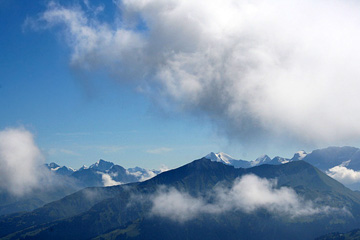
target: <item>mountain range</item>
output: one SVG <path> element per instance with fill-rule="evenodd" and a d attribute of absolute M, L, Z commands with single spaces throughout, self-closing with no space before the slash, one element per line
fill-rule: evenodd
<path fill-rule="evenodd" d="M 287 163 L 291 161 L 301 160 L 306 157 L 307 153 L 304 151 L 299 151 L 290 159 L 289 159 L 277 156 L 272 159 L 267 155 L 263 155 L 254 160 L 250 161 L 244 160 L 239 159 L 239 160 L 235 159 L 229 155 L 225 153 L 221 152 L 217 153 L 212 152 L 205 156 L 205 158 L 206 158 L 213 161 L 221 162 L 225 164 L 231 165 L 237 168 L 247 168 L 256 166 L 264 164 L 268 164 L 275 165 Z"/>
<path fill-rule="evenodd" d="M 100 159 L 99 161 L 89 166 L 84 166 L 77 170 L 66 166 L 61 166 L 55 163 L 46 164 L 45 167 L 56 180 L 56 187 L 49 187 L 45 189 L 41 189 L 21 197 L 12 196 L 4 192 L 0 192 L 0 215 L 8 214 L 23 211 L 30 211 L 52 201 L 57 200 L 67 195 L 86 187 L 94 187 L 118 185 L 133 182 L 143 181 L 153 177 L 162 172 L 158 170 L 149 170 L 138 167 L 126 169 L 119 165 Z M 299 160 L 303 160 L 312 164 L 330 176 L 341 182 L 353 190 L 360 190 L 360 152 L 358 148 L 350 147 L 331 147 L 315 150 L 309 153 L 302 151 L 295 153 L 292 158 L 286 158 L 277 156 L 271 159 L 268 155 L 263 155 L 252 161 L 236 159 L 225 153 L 209 153 L 205 158 L 228 165 L 232 165 L 236 168 L 248 168 L 265 164 L 277 165 Z"/>
<path fill-rule="evenodd" d="M 60 175 L 67 176 L 74 180 L 79 185 L 82 187 L 107 186 L 110 186 L 133 182 L 143 181 L 155 176 L 161 171 L 157 170 L 149 170 L 138 167 L 126 169 L 119 165 L 117 165 L 112 162 L 107 161 L 100 159 L 99 161 L 93 164 L 88 167 L 84 165 L 84 166 L 77 170 L 74 170 L 73 168 L 65 166 L 60 167 L 58 164 L 54 163 L 44 165 L 53 173 Z"/>
<path fill-rule="evenodd" d="M 351 147 L 330 147 L 306 153 L 300 150 L 291 158 L 262 156 L 252 161 L 236 159 L 224 153 L 211 153 L 202 158 L 178 168 L 164 172 L 146 170 L 138 167 L 126 169 L 111 162 L 100 160 L 89 167 L 84 166 L 78 170 L 52 163 L 45 165 L 48 172 L 65 184 L 32 194 L 29 198 L 15 199 L 0 193 L 0 212 L 7 215 L 0 216 L 0 239 L 224 239 L 266 239 L 356 239 L 360 222 L 360 192 L 351 190 L 331 177 L 335 168 L 358 173 L 360 158 L 359 149 Z"/>
<path fill-rule="evenodd" d="M 360 193 L 350 190 L 312 165 L 302 160 L 275 165 L 265 164 L 248 168 L 240 168 L 203 158 L 178 168 L 161 173 L 146 181 L 107 187 L 96 187 L 86 188 L 75 193 L 30 212 L 0 217 L 0 238 L 5 239 L 225 239 L 312 239 L 333 232 L 347 232 L 360 226 Z"/>
<path fill-rule="evenodd" d="M 346 146 L 344 147 L 331 147 L 315 150 L 309 153 L 303 151 L 299 151 L 294 154 L 292 158 L 286 158 L 277 156 L 271 159 L 268 155 L 263 155 L 255 160 L 251 161 L 236 159 L 225 153 L 211 153 L 204 157 L 214 161 L 225 163 L 223 164 L 231 165 L 237 168 L 247 168 L 264 164 L 277 165 L 299 160 L 303 160 L 315 166 L 328 175 L 354 190 L 360 190 L 360 148 Z"/>
<path fill-rule="evenodd" d="M 315 150 L 309 153 L 302 150 L 295 153 L 292 158 L 287 158 L 278 156 L 271 158 L 267 155 L 263 155 L 252 161 L 237 159 L 223 152 L 216 153 L 212 152 L 204 157 L 211 160 L 234 166 L 236 168 L 248 168 L 264 164 L 277 165 L 299 160 L 303 160 L 313 165 L 333 177 L 347 186 L 354 190 L 360 190 L 360 185 L 356 182 L 343 181 L 340 177 L 345 175 L 342 171 L 338 175 L 332 174 L 335 167 L 341 167 L 343 171 L 349 170 L 360 171 L 360 150 L 359 148 L 344 146 L 346 147 L 331 147 Z M 158 170 L 149 170 L 138 167 L 126 169 L 111 162 L 100 159 L 100 160 L 89 167 L 84 166 L 77 170 L 66 166 L 60 166 L 55 163 L 46 164 L 47 168 L 58 175 L 67 176 L 76 181 L 76 183 L 82 187 L 107 186 L 147 180 L 162 172 Z M 359 183 L 360 181 L 360 172 L 359 173 Z"/>
<path fill-rule="evenodd" d="M 10 214 L 12 213 L 24 211 L 30 211 L 42 206 L 47 203 L 57 200 L 86 187 L 91 187 L 110 186 L 134 182 L 144 181 L 156 175 L 161 172 L 157 170 L 149 170 L 138 167 L 126 169 L 119 165 L 100 159 L 99 161 L 88 167 L 84 166 L 77 170 L 66 166 L 61 166 L 55 163 L 45 164 L 45 166 L 38 169 L 38 171 L 42 171 L 46 173 L 48 179 L 52 179 L 52 183 L 45 187 L 40 187 L 25 196 L 14 196 L 0 190 L 0 215 Z"/>

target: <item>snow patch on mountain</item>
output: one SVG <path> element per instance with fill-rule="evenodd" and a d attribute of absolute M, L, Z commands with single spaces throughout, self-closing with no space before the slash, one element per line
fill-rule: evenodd
<path fill-rule="evenodd" d="M 266 162 L 266 163 L 274 165 L 284 164 L 290 162 L 290 159 L 285 158 L 277 156 L 275 157 L 271 160 L 272 161 Z"/>

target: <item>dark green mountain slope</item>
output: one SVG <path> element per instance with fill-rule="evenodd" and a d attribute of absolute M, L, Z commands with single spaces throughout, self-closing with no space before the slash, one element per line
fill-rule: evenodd
<path fill-rule="evenodd" d="M 89 210 L 93 206 L 97 203 L 105 199 L 112 197 L 121 192 L 122 188 L 118 187 L 97 188 L 93 187 L 94 188 L 86 188 L 59 200 L 45 205 L 45 206 L 28 213 L 18 213 L 0 218 L 0 237 L 29 227 L 57 220 L 63 218 L 67 218 Z"/>
<path fill-rule="evenodd" d="M 44 205 L 45 204 L 62 198 L 81 189 L 78 185 L 73 182 L 69 177 L 65 176 L 58 176 L 52 175 L 52 182 L 50 183 L 44 184 L 40 187 L 23 196 L 15 196 L 5 191 L 0 190 L 0 216 L 17 212 L 24 211 L 31 211 Z"/>
<path fill-rule="evenodd" d="M 267 165 L 246 169 L 236 169 L 230 166 L 204 159 L 200 159 L 174 170 L 163 173 L 145 182 L 108 188 L 93 188 L 100 194 L 94 194 L 94 202 L 84 201 L 84 193 L 81 191 L 30 213 L 2 219 L 0 233 L 6 239 L 129 239 L 312 239 L 323 234 L 336 231 L 347 231 L 360 226 L 360 193 L 353 192 L 304 161 L 297 161 L 282 165 Z M 151 197 L 158 190 L 160 186 L 173 187 L 182 192 L 186 192 L 195 197 L 203 196 L 210 192 L 217 186 L 224 188 L 231 187 L 235 179 L 247 174 L 254 174 L 262 178 L 278 179 L 278 187 L 285 186 L 291 187 L 302 197 L 307 200 L 312 200 L 315 206 L 324 206 L 348 209 L 345 213 L 318 214 L 309 216 L 293 217 L 272 213 L 261 207 L 250 214 L 238 209 L 221 212 L 217 214 L 201 213 L 187 221 L 177 222 L 165 217 L 151 215 L 152 201 Z M 81 206 L 80 210 L 76 209 Z"/>

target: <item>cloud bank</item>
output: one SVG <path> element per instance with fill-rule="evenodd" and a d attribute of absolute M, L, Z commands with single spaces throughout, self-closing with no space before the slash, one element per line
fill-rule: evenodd
<path fill-rule="evenodd" d="M 20 196 L 30 192 L 39 186 L 40 179 L 43 177 L 40 169 L 42 164 L 44 164 L 44 159 L 39 149 L 36 145 L 32 134 L 28 131 L 22 128 L 8 128 L 0 132 L 0 189 L 8 192 L 16 196 Z"/>
<path fill-rule="evenodd" d="M 340 212 L 347 214 L 346 210 L 342 209 L 338 209 L 327 206 L 316 207 L 311 201 L 306 201 L 297 195 L 293 189 L 285 187 L 276 188 L 276 181 L 264 179 L 258 177 L 250 174 L 237 179 L 230 189 L 219 186 L 215 188 L 214 192 L 203 198 L 195 198 L 186 193 L 180 192 L 174 188 L 164 188 L 159 190 L 159 192 L 150 198 L 153 205 L 151 211 L 152 214 L 157 216 L 166 217 L 174 221 L 183 222 L 196 218 L 199 214 L 220 214 L 229 211 L 242 211 L 246 213 L 251 213 L 260 209 L 264 209 L 273 214 L 278 214 L 290 217 L 294 217 L 309 216 L 317 214 L 326 214 Z M 210 203 L 207 199 L 212 199 Z"/>
<path fill-rule="evenodd" d="M 349 0 L 316 0 L 272 1 L 256 0 L 252 1 L 214 0 L 209 1 L 169 0 L 124 0 L 115 2 L 119 10 L 113 22 L 105 22 L 98 19 L 104 8 L 96 8 L 96 14 L 90 14 L 88 9 L 84 10 L 79 5 L 67 7 L 51 2 L 45 11 L 35 19 L 27 19 L 26 25 L 36 29 L 60 26 L 72 51 L 71 60 L 72 66 L 88 71 L 100 69 L 106 71 L 120 82 L 131 82 L 165 108 L 204 117 L 214 123 L 220 131 L 231 137 L 248 141 L 265 136 L 285 137 L 313 143 L 331 143 L 352 140 L 360 136 L 360 114 L 359 110 L 360 70 L 358 63 L 360 59 L 360 28 L 360 2 Z"/>

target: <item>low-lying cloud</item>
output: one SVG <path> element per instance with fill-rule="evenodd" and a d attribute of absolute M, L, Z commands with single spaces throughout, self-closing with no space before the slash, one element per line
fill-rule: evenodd
<path fill-rule="evenodd" d="M 120 82 L 132 82 L 139 89 L 152 97 L 166 109 L 189 113 L 204 117 L 214 123 L 220 131 L 245 143 L 252 139 L 258 140 L 260 136 L 291 137 L 298 140 L 319 143 L 331 143 L 352 140 L 360 137 L 359 112 L 360 69 L 357 64 L 360 60 L 360 28 L 360 1 L 326 0 L 265 1 L 261 0 L 247 1 L 218 0 L 204 1 L 124 0 L 115 2 L 119 10 L 113 21 L 105 22 L 100 20 L 103 8 L 89 7 L 89 1 L 86 9 L 78 5 L 72 7 L 50 2 L 46 10 L 35 18 L 26 19 L 25 25 L 37 29 L 47 29 L 61 25 L 67 42 L 72 51 L 71 66 L 87 71 L 103 69 Z M 97 9 L 93 14 L 90 9 Z"/>
<path fill-rule="evenodd" d="M 152 214 L 157 216 L 166 217 L 175 221 L 184 222 L 195 218 L 201 214 L 219 214 L 231 211 L 241 211 L 247 213 L 251 213 L 260 209 L 264 209 L 271 213 L 291 217 L 291 218 L 305 216 L 309 216 L 317 214 L 328 214 L 338 212 L 345 214 L 349 213 L 344 209 L 339 209 L 326 206 L 316 206 L 313 202 L 304 200 L 302 197 L 298 196 L 293 189 L 286 187 L 276 188 L 277 184 L 275 180 L 269 180 L 260 178 L 254 175 L 246 175 L 236 180 L 231 188 L 225 188 L 220 186 L 215 188 L 214 192 L 204 197 L 193 197 L 186 193 L 181 192 L 173 188 L 161 188 L 154 196 L 150 198 L 153 204 L 151 211 Z"/>
<path fill-rule="evenodd" d="M 0 131 L 0 188 L 14 195 L 20 196 L 29 192 L 38 187 L 40 180 L 44 177 L 40 169 L 42 164 L 44 164 L 44 159 L 39 149 L 36 145 L 32 134 L 23 128 L 7 128 L 7 129 Z"/>
<path fill-rule="evenodd" d="M 104 173 L 100 172 L 97 173 L 100 174 L 101 174 L 102 180 L 103 183 L 105 187 L 112 186 L 120 185 L 123 184 L 123 183 L 115 181 L 112 177 L 111 174 Z"/>
<path fill-rule="evenodd" d="M 53 173 L 44 165 L 45 159 L 35 142 L 33 134 L 29 131 L 22 127 L 17 128 L 7 128 L 1 131 L 0 132 L 0 193 L 5 193 L 5 197 L 8 194 L 18 199 L 34 196 L 46 198 L 51 195 L 57 196 L 63 192 L 70 193 L 80 188 L 75 181 L 65 176 L 59 176 Z"/>
<path fill-rule="evenodd" d="M 338 165 L 340 166 L 336 166 L 330 169 L 326 172 L 328 176 L 329 176 L 346 185 L 358 183 L 360 183 L 360 171 L 356 171 L 352 169 L 350 169 L 343 165 Z"/>
<path fill-rule="evenodd" d="M 128 175 L 136 176 L 135 177 L 139 179 L 140 182 L 142 182 L 152 178 L 156 176 L 158 174 L 152 170 L 148 170 L 144 169 L 136 171 L 138 169 L 135 168 L 131 169 L 125 170 Z"/>

